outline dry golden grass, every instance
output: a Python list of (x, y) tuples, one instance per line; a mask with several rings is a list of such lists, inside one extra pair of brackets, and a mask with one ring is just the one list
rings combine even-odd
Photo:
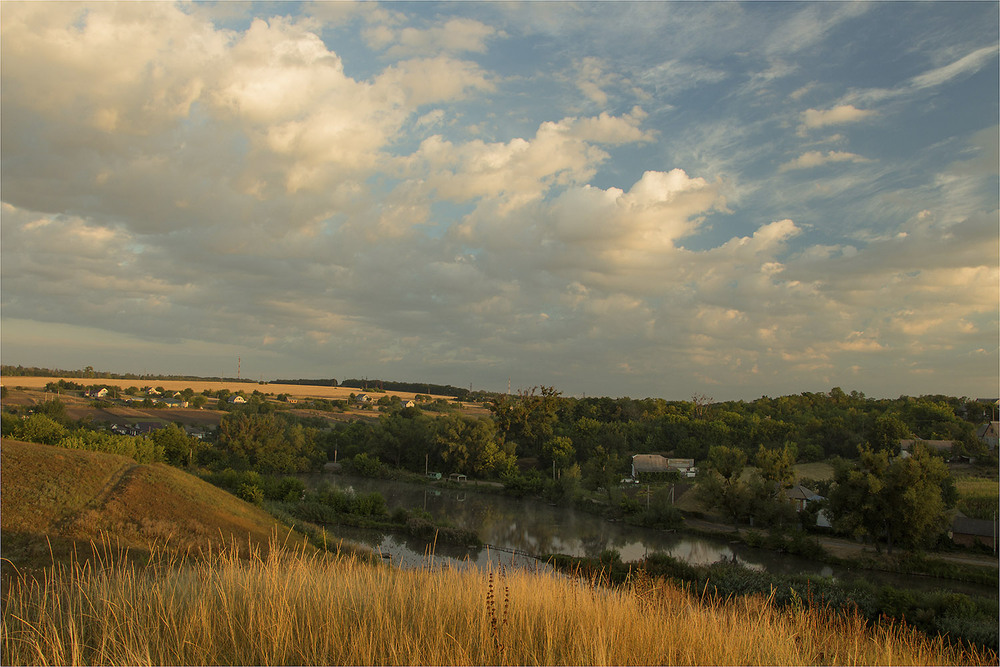
[(309, 556), (273, 549), (248, 561), (224, 552), (211, 559), (187, 562), (167, 556), (142, 568), (111, 552), (92, 565), (57, 566), (41, 579), (18, 580), (5, 587), (0, 658), (3, 664), (487, 664), (775, 664), (995, 664), (996, 655), (963, 651), (897, 626), (868, 629), (860, 619), (820, 611), (772, 609), (766, 600), (751, 597), (732, 602), (706, 602), (669, 584), (639, 578), (630, 589), (609, 590), (555, 574), (466, 570), (408, 570), (370, 565), (351, 558)]
[(58, 559), (67, 556), (79, 543), (88, 544), (102, 534), (111, 536), (121, 544), (137, 549), (147, 549), (150, 543), (169, 543), (172, 548), (202, 550), (238, 539), (241, 544), (251, 543), (266, 547), (276, 533), (285, 534), (288, 529), (262, 510), (184, 471), (164, 464), (139, 465), (129, 458), (104, 453), (75, 450), (3, 439), (0, 448), (0, 465), (3, 471), (3, 488), (0, 497), (0, 525), (3, 535), (3, 557), (20, 568), (51, 560), (50, 549)]

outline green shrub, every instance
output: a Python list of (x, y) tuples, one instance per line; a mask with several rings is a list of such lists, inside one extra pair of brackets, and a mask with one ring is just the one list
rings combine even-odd
[(260, 487), (254, 484), (242, 483), (238, 489), (237, 495), (244, 500), (258, 506), (263, 504), (264, 494)]
[(385, 473), (385, 467), (377, 457), (370, 457), (367, 453), (363, 452), (354, 456), (350, 461), (350, 465), (353, 471), (357, 474), (364, 477), (375, 478), (383, 477)]

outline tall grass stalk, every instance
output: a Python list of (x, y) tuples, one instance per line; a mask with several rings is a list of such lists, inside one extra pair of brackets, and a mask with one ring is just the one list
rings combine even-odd
[(555, 574), (445, 569), (409, 570), (371, 564), (350, 556), (332, 557), (270, 547), (265, 555), (242, 546), (205, 558), (189, 558), (158, 551), (148, 565), (141, 565), (112, 550), (99, 559), (51, 567), (42, 577), (12, 578), (3, 594), (1, 664), (525, 664), (996, 664), (996, 655), (960, 649), (899, 626), (868, 628), (859, 617), (806, 609), (773, 609), (763, 597), (714, 602), (668, 583), (636, 574), (628, 586), (612, 589)]

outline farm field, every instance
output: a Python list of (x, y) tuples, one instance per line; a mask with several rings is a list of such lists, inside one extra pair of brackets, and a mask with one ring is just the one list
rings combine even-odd
[[(276, 395), (283, 393), (290, 396), (345, 400), (353, 393), (365, 393), (361, 389), (346, 387), (334, 387), (288, 384), (259, 384), (255, 382), (241, 382), (170, 380), (134, 380), (43, 377), (18, 376), (16, 377), (3, 377), (2, 381), (4, 385), (12, 388), (18, 386), (30, 389), (43, 389), (49, 382), (57, 382), (61, 379), (78, 384), (98, 384), (126, 388), (130, 386), (161, 386), (169, 392), (177, 392), (189, 387), (197, 393), (207, 390), (217, 391), (223, 388), (231, 392), (243, 391), (249, 393), (255, 390)], [(392, 391), (385, 393), (412, 400), (416, 394), (412, 392)], [(447, 396), (425, 394), (437, 398), (452, 398)]]
[[(202, 409), (188, 408), (148, 409), (126, 406), (95, 407), (90, 399), (63, 393), (58, 397), (66, 406), (68, 416), (73, 419), (89, 418), (96, 422), (124, 424), (145, 421), (167, 423), (177, 422), (191, 426), (217, 426), (225, 413), (207, 407)], [(215, 391), (225, 389), (231, 392), (242, 391), (248, 394), (254, 391), (276, 395), (282, 393), (299, 399), (316, 398), (331, 400), (348, 400), (351, 394), (364, 393), (357, 388), (275, 384), (260, 385), (256, 383), (176, 381), (150, 380), (148, 385), (161, 386), (168, 392), (177, 392), (189, 388), (198, 393), (208, 390)], [(44, 392), (45, 385), (61, 380), (85, 385), (89, 383), (121, 387), (145, 386), (147, 382), (132, 380), (69, 378), (19, 376), (1, 378), (8, 391), (7, 403), (11, 405), (29, 405), (52, 399), (53, 395)], [(379, 414), (378, 409), (351, 407), (346, 412), (325, 412), (301, 408), (289, 407), (290, 413), (302, 416), (318, 416), (333, 422), (357, 419), (374, 420)], [(477, 404), (461, 404), (461, 414), (478, 417), (489, 415), (489, 410)], [(412, 392), (387, 391), (385, 395), (398, 396), (402, 399), (412, 399), (416, 394)], [(451, 401), (450, 397), (430, 394), (424, 395)]]

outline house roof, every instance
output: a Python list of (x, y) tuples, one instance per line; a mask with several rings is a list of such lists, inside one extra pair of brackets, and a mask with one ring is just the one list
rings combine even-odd
[(790, 499), (794, 499), (810, 501), (820, 500), (824, 498), (813, 491), (801, 485), (796, 485), (787, 491), (786, 497)]
[(668, 463), (668, 459), (658, 454), (640, 454), (632, 456), (632, 464), (636, 473), (648, 472), (669, 472), (671, 469)]
[(996, 522), (989, 520), (974, 519), (963, 516), (957, 516), (953, 519), (952, 526), (952, 532), (962, 534), (980, 536), (993, 536), (997, 534), (996, 529)]
[(988, 435), (996, 435), (1000, 434), (1000, 422), (996, 421), (992, 421), (982, 425), (977, 430), (977, 437), (982, 438)]
[(901, 439), (899, 442), (902, 450), (907, 451), (911, 450), (914, 443), (918, 442), (922, 443), (930, 448), (941, 451), (946, 450), (951, 450), (955, 443), (951, 440), (933, 440), (911, 439)]

